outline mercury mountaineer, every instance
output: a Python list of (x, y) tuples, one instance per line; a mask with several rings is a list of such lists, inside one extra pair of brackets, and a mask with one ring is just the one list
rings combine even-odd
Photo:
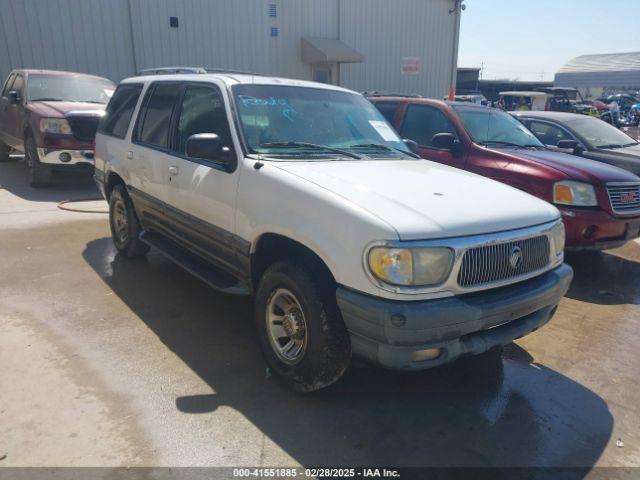
[(339, 380), (354, 354), (388, 368), (406, 370), (426, 369), (468, 355), (478, 355), (534, 331), (549, 321), (572, 280), (572, 270), (562, 262), (565, 234), (558, 210), (548, 203), (506, 185), (461, 170), (417, 158), (373, 106), (363, 96), (337, 86), (247, 74), (219, 73), (140, 76), (124, 80), (115, 92), (99, 125), (95, 151), (96, 181), (109, 203), (111, 232), (115, 246), (122, 256), (135, 257), (155, 247), (211, 286), (231, 294), (251, 295), (254, 300), (254, 319), (264, 356), (272, 371), (297, 391), (314, 391)]

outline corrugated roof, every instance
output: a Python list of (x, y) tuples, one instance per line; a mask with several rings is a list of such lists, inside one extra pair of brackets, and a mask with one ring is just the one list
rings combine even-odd
[(640, 71), (640, 52), (632, 52), (628, 53), (605, 54), (583, 55), (572, 59), (561, 68), (558, 73), (598, 72), (615, 71), (615, 72), (628, 71)]
[(631, 52), (629, 53), (586, 55), (577, 57), (568, 62), (555, 76), (554, 85), (566, 87), (599, 88), (611, 87), (618, 88), (640, 88), (640, 52)]

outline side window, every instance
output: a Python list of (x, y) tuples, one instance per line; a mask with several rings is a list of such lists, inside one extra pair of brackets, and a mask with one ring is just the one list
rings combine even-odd
[(534, 134), (543, 144), (555, 146), (560, 140), (574, 140), (574, 138), (567, 132), (563, 129), (554, 125), (544, 122), (532, 121), (529, 123), (529, 128)]
[(172, 114), (177, 100), (180, 95), (182, 87), (180, 84), (172, 83), (157, 83), (148, 97), (143, 110), (140, 114), (137, 140), (145, 144), (162, 148), (168, 148), (169, 132)]
[(199, 133), (215, 133), (220, 137), (224, 146), (231, 146), (230, 130), (222, 97), (215, 87), (203, 85), (189, 85), (183, 98), (177, 128), (177, 153), (185, 154), (186, 140), (192, 135)]
[(433, 146), (432, 140), (435, 135), (441, 133), (449, 133), (458, 135), (453, 125), (446, 115), (437, 108), (425, 105), (411, 104), (407, 109), (401, 131), (401, 137), (416, 141), (421, 146), (429, 148)]
[(101, 119), (98, 129), (99, 132), (120, 138), (124, 138), (125, 136), (137, 102), (142, 90), (142, 85), (138, 84), (124, 84), (118, 86), (107, 106), (105, 115)]
[(16, 75), (15, 79), (11, 88), (11, 90), (14, 90), (19, 92), (20, 96), (20, 98), (24, 98), (24, 83), (22, 75)]
[(392, 124), (399, 104), (396, 102), (375, 102), (374, 105), (380, 112), (390, 124)]
[(7, 97), (8, 93), (11, 89), (13, 82), (15, 78), (15, 74), (11, 74), (8, 78), (4, 85), (4, 87), (2, 91), (2, 95), (3, 97)]

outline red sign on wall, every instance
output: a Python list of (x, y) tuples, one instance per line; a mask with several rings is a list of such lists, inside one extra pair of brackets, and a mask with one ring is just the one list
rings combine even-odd
[(403, 57), (401, 64), (401, 74), (414, 75), (420, 73), (420, 57)]

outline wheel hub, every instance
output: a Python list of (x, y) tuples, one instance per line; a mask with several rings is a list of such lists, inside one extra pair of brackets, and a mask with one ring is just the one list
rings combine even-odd
[(298, 309), (294, 309), (286, 314), (283, 319), (283, 327), (288, 336), (293, 339), (298, 340), (304, 338), (305, 328), (303, 319), (302, 314)]
[(285, 288), (277, 288), (271, 295), (267, 303), (265, 317), (269, 341), (279, 359), (285, 363), (292, 365), (298, 363), (303, 358), (307, 344), (307, 330), (305, 316), (299, 301), (291, 291)]

